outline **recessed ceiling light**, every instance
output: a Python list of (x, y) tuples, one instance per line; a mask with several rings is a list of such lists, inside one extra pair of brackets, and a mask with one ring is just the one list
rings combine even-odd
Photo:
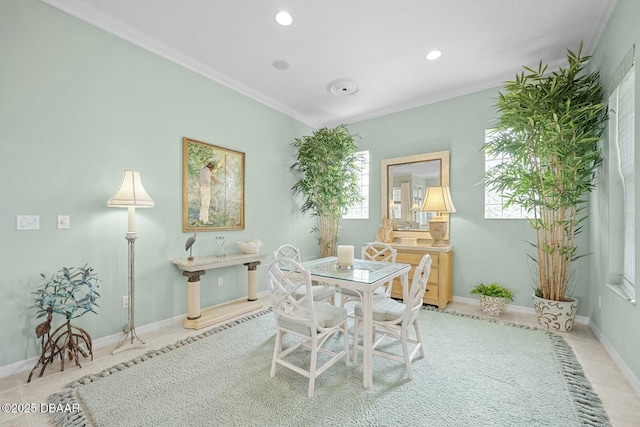
[(279, 24), (283, 26), (287, 26), (291, 25), (292, 21), (292, 17), (288, 12), (282, 11), (278, 13), (277, 13), (275, 17), (275, 19)]
[(432, 50), (434, 51), (430, 51), (426, 56), (427, 59), (429, 60), (433, 60), (437, 59), (441, 56), (442, 52), (438, 50)]

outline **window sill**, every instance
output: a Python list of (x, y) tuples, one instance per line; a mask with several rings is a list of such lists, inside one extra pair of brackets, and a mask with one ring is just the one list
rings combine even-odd
[(634, 305), (635, 305), (635, 295), (632, 295), (625, 289), (622, 286), (614, 284), (607, 284), (606, 286), (626, 301)]

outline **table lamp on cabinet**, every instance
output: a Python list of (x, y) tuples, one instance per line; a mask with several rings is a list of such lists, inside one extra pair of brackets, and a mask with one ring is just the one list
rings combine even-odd
[(442, 216), (442, 213), (456, 212), (452, 199), (449, 186), (439, 186), (427, 188), (424, 202), (420, 210), (426, 212), (435, 212), (436, 216), (432, 217), (429, 222), (429, 231), (433, 241), (431, 246), (446, 246), (444, 239), (447, 233), (448, 220)]

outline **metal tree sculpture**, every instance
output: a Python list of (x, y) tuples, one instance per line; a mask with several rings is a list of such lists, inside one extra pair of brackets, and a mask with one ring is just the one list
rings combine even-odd
[[(79, 360), (79, 355), (93, 359), (91, 336), (81, 328), (71, 324), (71, 319), (79, 317), (89, 312), (96, 313), (94, 307), (98, 306), (96, 299), (101, 296), (97, 291), (99, 279), (93, 269), (86, 265), (82, 267), (64, 268), (53, 274), (49, 280), (41, 273), (44, 282), (41, 288), (32, 293), (36, 295), (34, 307), (38, 309), (38, 317), (48, 316), (47, 321), (39, 325), (35, 330), (39, 338), (42, 331), (42, 355), (29, 376), (28, 383), (34, 371), (40, 364), (42, 366), (39, 376), (42, 376), (46, 367), (59, 355), (61, 362), (61, 371), (64, 371), (65, 352), (71, 360), (75, 360), (76, 366), (81, 367)], [(65, 316), (66, 323), (57, 328), (52, 334), (48, 335), (50, 329), (52, 312)], [(44, 336), (46, 328), (47, 338), (45, 342)]]
[(42, 352), (40, 357), (37, 363), (31, 371), (27, 382), (30, 382), (32, 376), (35, 370), (41, 365), (43, 365), (40, 374), (41, 377), (48, 363), (52, 363), (57, 353), (54, 348), (50, 335), (52, 316), (53, 318), (53, 311), (51, 307), (47, 307), (46, 311), (47, 315), (47, 320), (37, 325), (35, 329), (37, 338), (41, 338)]

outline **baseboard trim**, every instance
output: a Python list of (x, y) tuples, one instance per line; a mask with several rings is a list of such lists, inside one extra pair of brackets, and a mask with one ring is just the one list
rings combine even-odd
[[(0, 378), (2, 378), (28, 371), (32, 369), (38, 361), (39, 356), (34, 356), (34, 357), (16, 362), (0, 367)], [(148, 333), (154, 332), (160, 329), (175, 325), (181, 323), (186, 314), (187, 313), (149, 324), (138, 327), (136, 327), (136, 331), (142, 336)], [(98, 349), (116, 344), (123, 338), (124, 334), (121, 332), (93, 340), (92, 343), (94, 351)]]
[(602, 333), (600, 331), (594, 323), (590, 322), (589, 327), (613, 361), (620, 370), (623, 376), (627, 381), (638, 397), (640, 397), (640, 380), (635, 376), (633, 372), (624, 361)]
[[(506, 304), (503, 310), (505, 312), (526, 314), (535, 316), (536, 314), (534, 307), (526, 307), (518, 305), (510, 304)], [(457, 297), (453, 297), (453, 301), (465, 304), (471, 305), (480, 306), (479, 298)], [(589, 317), (585, 316), (576, 316), (575, 323), (587, 326), (591, 325)]]
[[(31, 370), (38, 361), (40, 355), (8, 364), (0, 367), (0, 379)], [(187, 314), (187, 312), (179, 315), (152, 323), (136, 327), (136, 332), (141, 336), (155, 332), (161, 329), (177, 325), (182, 323)], [(122, 339), (124, 335), (121, 331), (120, 332), (96, 339), (92, 341), (94, 351), (103, 347), (114, 346)], [(246, 300), (246, 297), (215, 305), (220, 306), (239, 301)], [(269, 296), (269, 291), (259, 293), (259, 298), (265, 298)]]

